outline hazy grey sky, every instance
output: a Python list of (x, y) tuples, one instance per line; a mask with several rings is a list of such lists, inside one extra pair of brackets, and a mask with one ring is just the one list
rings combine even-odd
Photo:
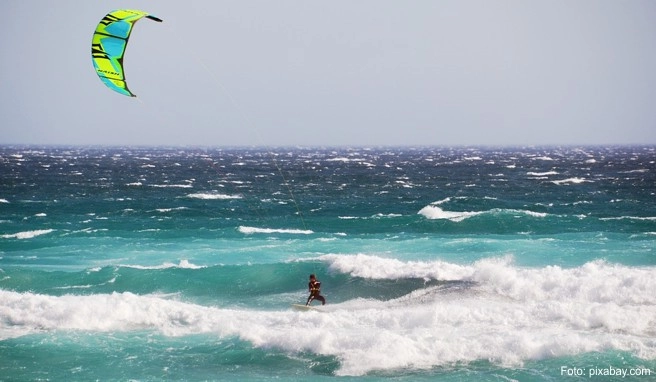
[[(395, 0), (276, 0), (101, 1), (75, 0), (2, 0), (0, 8), (4, 16), (0, 28), (0, 144), (206, 145), (211, 146), (256, 145), (447, 145), (656, 144), (656, 0)], [(139, 96), (135, 99), (112, 92), (97, 78), (90, 57), (91, 34), (104, 14), (118, 8), (142, 9), (163, 19), (163, 24), (144, 19), (137, 23), (125, 55), (125, 69), (130, 89)]]

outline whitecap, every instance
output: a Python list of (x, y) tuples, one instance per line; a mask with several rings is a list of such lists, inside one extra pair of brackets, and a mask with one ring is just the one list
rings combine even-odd
[(171, 208), (161, 208), (154, 210), (161, 213), (166, 213), (176, 211), (189, 209), (186, 207), (173, 207)]
[(539, 172), (535, 172), (529, 171), (531, 172), (527, 172), (527, 175), (532, 176), (538, 176), (540, 177), (552, 175), (558, 175), (559, 173), (555, 171)]
[(302, 234), (306, 235), (315, 233), (311, 230), (291, 229), (281, 229), (263, 228), (240, 226), (238, 229), (240, 233), (247, 234), (258, 234), (262, 233), (267, 234), (277, 233), (286, 234)]
[[(656, 286), (656, 267), (636, 268), (597, 262), (570, 269), (556, 267), (524, 268), (514, 265), (511, 258), (486, 259), (472, 264), (460, 265), (434, 261), (421, 263), (397, 262), (373, 257), (357, 259), (355, 268), (371, 267), (365, 263), (378, 262), (379, 271), (401, 265), (411, 275), (420, 274), (431, 267), (441, 269), (455, 267), (462, 276), (475, 282), (472, 286), (452, 290), (438, 285), (417, 290), (402, 297), (387, 301), (359, 298), (322, 307), (323, 311), (296, 312), (286, 306), (277, 311), (203, 306), (156, 294), (138, 295), (129, 292), (105, 294), (55, 296), (0, 290), (0, 313), (5, 319), (0, 322), (0, 340), (47, 331), (111, 332), (153, 330), (167, 336), (210, 335), (220, 338), (238, 338), (256, 348), (279, 349), (292, 355), (307, 352), (340, 360), (335, 374), (339, 376), (361, 376), (376, 371), (417, 370), (483, 361), (502, 367), (521, 367), (526, 361), (561, 358), (586, 353), (609, 351), (627, 352), (642, 359), (655, 359), (656, 345), (653, 340), (656, 314), (656, 303), (653, 291)], [(332, 262), (348, 256), (334, 255), (321, 260)]]
[(193, 185), (189, 184), (152, 184), (154, 185), (149, 185), (149, 187), (158, 188), (193, 188)]
[(7, 234), (0, 236), (2, 238), (13, 238), (22, 240), (25, 239), (30, 239), (38, 236), (43, 235), (50, 233), (54, 231), (54, 229), (46, 229), (42, 230), (37, 230), (20, 232), (13, 234)]
[(242, 195), (232, 195), (213, 193), (195, 193), (191, 194), (186, 195), (188, 198), (192, 198), (206, 200), (225, 200), (238, 199), (242, 199)]
[(555, 184), (557, 185), (568, 184), (579, 184), (587, 182), (594, 182), (583, 178), (575, 177), (574, 178), (570, 178), (561, 180), (555, 180), (551, 182)]
[(196, 265), (192, 263), (185, 259), (179, 261), (177, 264), (169, 262), (164, 262), (163, 264), (147, 266), (141, 265), (121, 265), (122, 267), (138, 269), (147, 270), (153, 270), (174, 268), (191, 269), (199, 269), (206, 268), (206, 266), (202, 266)]
[(479, 215), (482, 212), (460, 212), (446, 211), (435, 205), (428, 205), (420, 210), (418, 214), (422, 215), (428, 219), (434, 220), (439, 219), (443, 219), (450, 220), (455, 222), (459, 222), (464, 220), (473, 216)]

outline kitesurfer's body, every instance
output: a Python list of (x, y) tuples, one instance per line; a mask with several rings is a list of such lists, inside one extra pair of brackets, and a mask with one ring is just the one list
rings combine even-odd
[(306, 303), (308, 307), (314, 299), (318, 300), (322, 302), (322, 305), (325, 305), (325, 299), (320, 293), (321, 284), (319, 280), (317, 280), (314, 274), (311, 274), (309, 278), (310, 280), (308, 284), (308, 287), (310, 294)]

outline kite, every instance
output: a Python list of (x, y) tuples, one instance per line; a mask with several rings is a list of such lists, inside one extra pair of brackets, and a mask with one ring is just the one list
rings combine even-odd
[(92, 56), (92, 60), (98, 76), (105, 85), (111, 89), (119, 93), (127, 96), (136, 97), (127, 87), (123, 66), (123, 59), (126, 47), (133, 27), (136, 22), (144, 17), (161, 23), (163, 20), (156, 17), (145, 12), (137, 10), (122, 9), (110, 12), (100, 21), (93, 35), (91, 52)]

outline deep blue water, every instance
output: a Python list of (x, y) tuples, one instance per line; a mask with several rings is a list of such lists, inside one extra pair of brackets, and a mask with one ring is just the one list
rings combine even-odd
[[(265, 380), (368, 379), (472, 381), (521, 380), (590, 380), (589, 373), (626, 371), (628, 376), (592, 376), (601, 380), (656, 380), (656, 147), (432, 148), (378, 148), (268, 149), (16, 147), (0, 146), (0, 380)], [(308, 274), (318, 274), (328, 304), (320, 311), (298, 312), (289, 305), (306, 301)]]

